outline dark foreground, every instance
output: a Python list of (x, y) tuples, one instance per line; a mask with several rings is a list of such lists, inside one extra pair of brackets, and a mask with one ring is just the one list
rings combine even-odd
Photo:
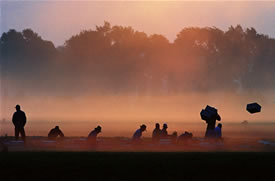
[(1, 181), (12, 180), (25, 180), (29, 181), (34, 180), (38, 181), (43, 180), (91, 180), (89, 181), (98, 180), (166, 180), (230, 180), (275, 180), (275, 153), (269, 152), (252, 152), (248, 153), (244, 152), (202, 152), (198, 153), (186, 152), (175, 152), (171, 153), (161, 152), (72, 152), (8, 152), (6, 153), (0, 153), (0, 165)]

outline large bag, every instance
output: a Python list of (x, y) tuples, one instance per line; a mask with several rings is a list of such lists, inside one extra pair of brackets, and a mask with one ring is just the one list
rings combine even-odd
[(261, 111), (261, 106), (259, 104), (255, 103), (250, 103), (252, 104), (247, 104), (246, 110), (251, 113), (251, 114), (256, 113)]
[(218, 114), (217, 109), (215, 109), (215, 108), (208, 105), (207, 105), (205, 109), (202, 109), (201, 113), (200, 111), (201, 118), (202, 120), (206, 120), (206, 121), (213, 118), (216, 118)]

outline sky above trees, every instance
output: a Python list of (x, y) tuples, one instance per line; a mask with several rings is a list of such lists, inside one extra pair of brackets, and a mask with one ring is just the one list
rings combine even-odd
[(266, 34), (275, 38), (275, 2), (152, 2), (89, 2), (85, 1), (77, 2), (48, 1), (44, 2), (25, 1), (21, 2), (15, 1), (7, 1), (5, 2), (0, 2), (1, 10), (1, 19), (0, 33), (6, 32), (10, 29), (14, 29), (21, 31), (27, 28), (31, 28), (45, 39), (50, 40), (57, 46), (64, 44), (65, 40), (69, 39), (73, 35), (79, 33), (81, 30), (94, 29), (96, 25), (102, 25), (102, 22), (106, 21), (124, 26), (130, 26), (139, 31), (142, 31), (150, 35), (156, 33), (164, 35), (171, 42), (176, 39), (176, 35), (183, 27), (216, 27), (223, 30), (227, 30), (231, 25), (235, 26), (240, 23), (244, 28), (254, 27), (260, 33)]

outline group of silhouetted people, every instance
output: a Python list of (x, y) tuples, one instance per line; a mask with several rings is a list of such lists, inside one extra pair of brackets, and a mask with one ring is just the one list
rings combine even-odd
[[(161, 130), (160, 128), (160, 124), (156, 123), (154, 129), (152, 133), (152, 142), (155, 143), (159, 143), (161, 139), (166, 139), (177, 140), (177, 142), (184, 141), (189, 139), (192, 138), (193, 134), (188, 132), (186, 132), (177, 137), (177, 132), (175, 132), (171, 135), (169, 135), (167, 130), (168, 126), (165, 122), (163, 125)], [(26, 115), (21, 109), (20, 105), (16, 105), (16, 111), (13, 115), (12, 121), (15, 127), (15, 139), (17, 140), (19, 139), (19, 135), (20, 133), (22, 138), (24, 141), (26, 136), (24, 128), (27, 120)], [(205, 122), (206, 120), (207, 126), (205, 136), (207, 138), (221, 138), (222, 136), (222, 125), (220, 122), (216, 128), (216, 120), (220, 121), (221, 119), (220, 115), (217, 112), (210, 117), (204, 118)], [(139, 129), (137, 129), (133, 135), (132, 139), (133, 143), (138, 144), (142, 143), (141, 142), (142, 133), (147, 130), (146, 129), (146, 125), (142, 124)], [(60, 130), (59, 126), (54, 127), (56, 128), (51, 129), (49, 133), (48, 134), (48, 138), (51, 139), (55, 139), (58, 137), (62, 138), (64, 137), (64, 133)], [(88, 141), (92, 144), (96, 144), (96, 139), (98, 134), (101, 132), (102, 128), (98, 125), (94, 130), (89, 133), (88, 137)]]
[(154, 143), (158, 143), (160, 139), (173, 138), (176, 136), (176, 132), (173, 133), (175, 134), (169, 135), (167, 130), (168, 128), (168, 126), (165, 122), (163, 125), (162, 129), (160, 129), (160, 124), (158, 123), (155, 124), (155, 129), (153, 131), (152, 136), (152, 140)]
[[(27, 120), (27, 118), (25, 112), (22, 111), (20, 105), (17, 105), (15, 106), (16, 112), (13, 114), (12, 121), (15, 127), (15, 139), (17, 140), (19, 139), (19, 135), (21, 135), (23, 141), (25, 141), (26, 136), (24, 127), (25, 127)], [(64, 138), (64, 134), (59, 127), (60, 126), (56, 126), (56, 127), (50, 130), (48, 134), (48, 138), (52, 140), (54, 140), (59, 137), (62, 138)], [(91, 143), (95, 143), (97, 135), (101, 132), (101, 127), (99, 126), (97, 126), (93, 131), (92, 130), (88, 136), (88, 141)]]
[[(152, 143), (155, 144), (159, 144), (162, 139), (165, 140), (171, 140), (171, 143), (178, 143), (182, 141), (183, 140), (190, 140), (193, 136), (193, 134), (188, 132), (183, 133), (183, 134), (178, 137), (177, 136), (177, 132), (172, 133), (174, 134), (169, 135), (167, 130), (168, 128), (168, 126), (165, 122), (163, 125), (161, 130), (160, 128), (160, 124), (156, 122), (155, 127), (152, 133)], [(145, 130), (146, 132), (146, 125), (142, 124), (139, 129), (137, 129), (133, 135), (132, 140), (134, 144), (141, 144), (142, 140), (141, 141), (142, 134)]]

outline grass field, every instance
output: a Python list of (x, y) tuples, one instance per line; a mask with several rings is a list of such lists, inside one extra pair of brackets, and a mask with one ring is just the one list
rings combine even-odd
[(171, 153), (167, 152), (78, 152), (8, 152), (6, 153), (0, 153), (0, 165), (1, 181), (12, 180), (34, 180), (38, 181), (43, 180), (98, 180), (153, 180), (188, 180), (246, 180), (275, 180), (275, 153), (271, 152), (175, 152)]

